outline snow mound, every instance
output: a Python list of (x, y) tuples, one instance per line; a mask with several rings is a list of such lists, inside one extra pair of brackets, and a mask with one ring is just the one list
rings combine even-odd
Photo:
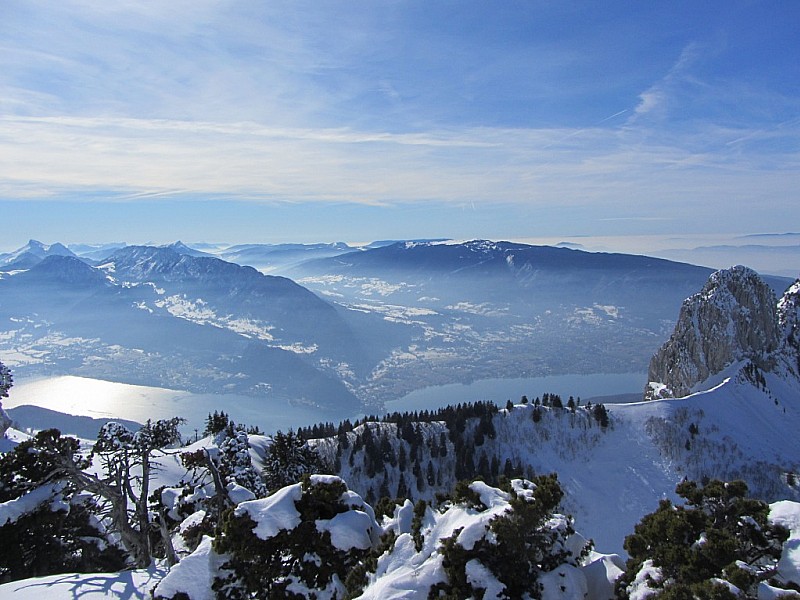
[(282, 530), (291, 530), (300, 524), (300, 514), (295, 506), (295, 502), (301, 499), (302, 491), (300, 483), (282, 488), (267, 498), (245, 502), (236, 507), (235, 514), (238, 518), (247, 514), (256, 524), (254, 531), (255, 535), (262, 540), (266, 540), (275, 536)]
[[(782, 554), (778, 566), (778, 577), (782, 583), (791, 583), (800, 586), (800, 503), (789, 501), (780, 501), (770, 505), (770, 514), (769, 518), (772, 523), (780, 525), (789, 530), (789, 538), (784, 542)], [(780, 590), (785, 594), (787, 590)]]

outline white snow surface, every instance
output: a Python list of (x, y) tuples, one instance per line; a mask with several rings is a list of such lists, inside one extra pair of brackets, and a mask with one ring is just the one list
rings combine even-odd
[(155, 591), (155, 594), (168, 598), (180, 592), (187, 593), (192, 600), (214, 600), (216, 596), (211, 587), (213, 580), (213, 574), (216, 570), (216, 563), (220, 562), (220, 557), (213, 552), (212, 547), (213, 539), (207, 536), (203, 536), (202, 540), (195, 551), (175, 565), (159, 583)]
[(247, 514), (257, 525), (253, 530), (255, 535), (262, 540), (267, 540), (275, 536), (282, 530), (292, 530), (300, 524), (300, 515), (295, 506), (295, 501), (300, 500), (302, 493), (301, 484), (297, 483), (283, 488), (266, 498), (241, 503), (235, 510), (235, 515), (239, 517)]
[(100, 600), (111, 598), (122, 600), (136, 600), (149, 598), (151, 589), (166, 576), (167, 570), (163, 564), (154, 564), (149, 568), (115, 573), (61, 574), (16, 581), (0, 585), (0, 598), (19, 600), (81, 600)]
[(316, 527), (319, 532), (329, 531), (332, 545), (341, 551), (347, 551), (353, 548), (364, 549), (372, 547), (374, 538), (369, 534), (374, 531), (374, 519), (364, 512), (357, 510), (351, 510), (336, 515), (330, 520), (316, 520)]
[(781, 501), (771, 504), (769, 518), (771, 522), (786, 527), (789, 531), (789, 538), (784, 542), (782, 555), (778, 565), (778, 577), (784, 582), (792, 582), (800, 586), (800, 503), (789, 501)]

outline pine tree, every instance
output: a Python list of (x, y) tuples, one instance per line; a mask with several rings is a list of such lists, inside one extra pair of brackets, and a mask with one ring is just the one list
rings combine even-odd
[(607, 410), (603, 404), (598, 403), (592, 407), (592, 413), (594, 418), (599, 424), (603, 429), (609, 425), (609, 418)]
[(401, 444), (398, 453), (398, 467), (401, 472), (405, 471), (407, 467), (407, 456), (405, 446)]
[[(109, 422), (102, 427), (92, 451), (93, 455), (97, 456), (105, 474), (103, 479), (87, 476), (75, 462), (68, 461), (61, 464), (66, 476), (79, 486), (102, 497), (112, 505), (111, 516), (114, 528), (119, 532), (121, 540), (137, 566), (143, 568), (149, 565), (153, 557), (153, 544), (150, 538), (154, 523), (153, 517), (148, 505), (150, 497), (150, 487), (154, 474), (153, 454), (179, 442), (181, 437), (178, 428), (185, 420), (176, 417), (171, 419), (148, 421), (136, 432), (132, 432), (117, 422)], [(176, 559), (167, 531), (162, 527), (160, 531), (168, 562), (174, 563)], [(130, 482), (138, 475), (138, 491), (133, 491)], [(128, 514), (128, 501), (132, 503), (132, 514)]]
[(4, 398), (8, 397), (9, 391), (13, 384), (13, 377), (11, 371), (0, 361), (0, 398)]
[(8, 397), (9, 390), (13, 385), (13, 377), (11, 371), (0, 361), (0, 436), (4, 435), (5, 431), (11, 424), (11, 420), (3, 409), (2, 406), (2, 398)]
[(316, 451), (309, 447), (306, 442), (291, 430), (287, 433), (277, 432), (274, 436), (264, 461), (264, 468), (263, 473), (265, 484), (269, 490), (275, 490), (299, 481), (303, 474), (322, 473), (328, 471)]
[(263, 480), (253, 465), (250, 453), (250, 446), (247, 433), (243, 430), (236, 430), (232, 436), (228, 436), (220, 442), (219, 447), (220, 456), (219, 463), (220, 474), (226, 484), (237, 484), (249, 490), (258, 498), (266, 496), (267, 490)]
[(209, 413), (207, 417), (204, 432), (203, 431), (204, 436), (212, 435), (216, 435), (227, 429), (230, 424), (229, 416), (224, 412), (219, 412), (215, 410), (213, 415)]
[(410, 497), (410, 491), (407, 486), (405, 479), (405, 477), (402, 473), (399, 480), (396, 496), (399, 499), (406, 499)]
[(436, 482), (435, 474), (433, 464), (429, 459), (426, 471), (426, 481), (429, 487), (435, 486)]

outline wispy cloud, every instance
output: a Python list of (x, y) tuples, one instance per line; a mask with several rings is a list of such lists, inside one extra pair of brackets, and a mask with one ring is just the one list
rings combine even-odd
[[(612, 206), (647, 197), (689, 196), (705, 200), (725, 192), (736, 197), (770, 188), (788, 191), (798, 184), (793, 155), (773, 159), (768, 167), (729, 142), (758, 132), (705, 130), (692, 136), (658, 136), (657, 141), (642, 141), (644, 130), (631, 128), (531, 129), (478, 128), (409, 134), (331, 129), (281, 129), (253, 124), (139, 119), (54, 117), (0, 117), (0, 191), (7, 196), (29, 197), (37, 188), (43, 197), (54, 197), (64, 190), (99, 189), (132, 202), (164, 195), (223, 196), (253, 200), (328, 200), (370, 203), (427, 201), (539, 203), (545, 205), (605, 202)], [(797, 140), (800, 134), (796, 129), (781, 132)]]
[(692, 42), (683, 48), (677, 60), (665, 74), (639, 95), (639, 102), (633, 112), (633, 118), (639, 117), (661, 111), (669, 110), (669, 103), (676, 91), (682, 84), (693, 63), (697, 60), (702, 51), (698, 43)]
[[(411, 3), (347, 3), (178, 0), (169, 3), (7, 0), (0, 28), (0, 199), (105, 199), (128, 205), (171, 199), (229, 199), (247, 202), (331, 202), (370, 205), (440, 203), (477, 210), (504, 204), (556, 212), (566, 207), (605, 219), (668, 219), (676, 214), (731, 213), (761, 198), (782, 207), (796, 197), (800, 127), (796, 117), (800, 104), (790, 91), (750, 85), (740, 77), (709, 77), (710, 61), (724, 53), (712, 40), (661, 36), (661, 45), (639, 36), (617, 34), (618, 14), (599, 27), (605, 9), (575, 24), (560, 9), (532, 4), (525, 10), (469, 3), (476, 10)], [(628, 31), (654, 31), (660, 24), (632, 16)]]

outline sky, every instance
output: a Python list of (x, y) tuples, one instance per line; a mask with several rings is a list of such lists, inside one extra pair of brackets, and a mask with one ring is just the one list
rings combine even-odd
[(0, 213), (4, 229), (0, 250), (14, 249), (33, 237), (44, 242), (308, 242), (414, 238), (573, 239), (598, 237), (642, 240), (688, 236), (697, 241), (737, 234), (795, 232), (800, 226), (800, 4), (794, 0), (645, 1), (349, 1), (173, 0), (169, 1), (4, 0), (0, 8)]

